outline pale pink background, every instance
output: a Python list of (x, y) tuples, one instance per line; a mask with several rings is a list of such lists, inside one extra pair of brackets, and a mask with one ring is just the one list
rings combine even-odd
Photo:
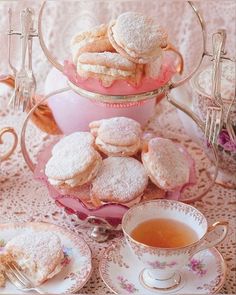
[[(190, 9), (184, 1), (160, 1), (156, 0), (124, 1), (111, 0), (103, 1), (89, 0), (81, 2), (56, 0), (58, 1), (50, 1), (44, 23), (45, 37), (49, 46), (57, 57), (63, 60), (68, 54), (68, 41), (75, 32), (103, 22), (115, 17), (123, 11), (132, 10), (142, 11), (154, 16), (167, 27), (173, 41), (179, 48), (184, 55), (188, 70), (198, 57), (199, 53), (200, 39), (199, 29)], [(91, 278), (88, 283), (79, 293), (94, 294), (100, 295), (105, 294), (112, 294), (99, 277), (98, 267), (99, 261), (102, 257), (102, 250), (109, 245), (106, 243), (101, 245), (93, 242), (87, 235), (87, 231), (80, 226), (77, 219), (64, 213), (48, 196), (47, 189), (35, 180), (25, 163), (20, 150), (20, 145), (8, 161), (1, 163), (0, 192), (0, 223), (11, 222), (42, 221), (54, 223), (69, 229), (82, 236), (90, 245), (93, 252), (93, 262), (94, 270)], [(229, 270), (224, 287), (219, 293), (224, 294), (236, 294), (235, 273), (235, 191), (215, 185), (213, 189), (200, 201), (193, 204), (205, 214), (209, 222), (226, 219), (230, 221), (230, 231), (227, 239), (218, 248), (223, 255), (227, 262)], [(235, 0), (229, 1), (204, 0), (197, 3), (207, 24), (208, 36), (208, 46), (210, 50), (211, 34), (219, 28), (225, 28), (228, 34), (227, 45), (229, 55), (235, 55), (236, 47), (236, 36), (235, 16), (236, 4)], [(17, 17), (21, 8), (27, 5), (33, 6), (37, 12), (41, 2), (37, 0), (25, 1), (0, 1), (0, 73), (7, 73), (8, 69), (6, 57), (7, 51), (6, 39), (7, 17), (8, 6), (12, 7)], [(7, 105), (11, 92), (5, 87), (0, 84), (0, 127), (13, 126), (19, 135), (26, 114), (14, 111)], [(155, 129), (162, 123), (159, 129), (171, 131), (175, 134), (181, 134), (185, 137), (184, 130), (179, 121), (175, 111), (168, 103), (164, 101), (161, 105), (165, 111), (162, 122), (158, 120), (162, 108), (158, 109), (148, 128)], [(45, 57), (36, 39), (34, 46), (34, 67), (38, 83), (39, 92), (43, 91), (45, 78), (51, 67)], [(28, 129), (27, 144), (30, 148), (30, 153), (36, 155), (41, 148), (43, 143), (48, 139), (48, 135), (41, 132), (34, 126), (29, 124)], [(19, 63), (19, 52), (17, 48), (14, 53), (16, 65)], [(187, 136), (186, 142), (192, 142)], [(60, 85), (55, 85), (55, 88), (60, 88)], [(198, 161), (202, 161), (201, 154)], [(20, 19), (16, 17), (15, 23)]]

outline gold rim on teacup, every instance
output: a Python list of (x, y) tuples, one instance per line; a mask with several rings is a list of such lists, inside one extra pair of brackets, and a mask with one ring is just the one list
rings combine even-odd
[(177, 250), (187, 248), (194, 245), (199, 244), (200, 241), (204, 240), (205, 236), (210, 232), (216, 228), (216, 226), (220, 225), (224, 226), (229, 224), (228, 223), (227, 221), (218, 221), (209, 226), (207, 221), (205, 217), (199, 210), (192, 206), (188, 204), (177, 201), (171, 200), (150, 200), (140, 203), (136, 204), (125, 213), (122, 219), (122, 230), (125, 235), (129, 236), (129, 239), (136, 243), (141, 245), (144, 247), (150, 248), (157, 249), (157, 247), (150, 246), (143, 243), (137, 241), (130, 236), (125, 230), (123, 226), (123, 221), (125, 218), (125, 216), (134, 210), (138, 207), (142, 207), (143, 204), (157, 202), (171, 202), (188, 207), (190, 207), (194, 210), (199, 213), (206, 222), (207, 230), (205, 234), (196, 242), (189, 244), (185, 246), (169, 248), (161, 248), (159, 249), (168, 250)]
[(11, 155), (14, 151), (17, 146), (18, 140), (17, 134), (16, 133), (14, 129), (10, 127), (6, 127), (0, 130), (0, 144), (3, 144), (3, 140), (2, 139), (3, 135), (9, 133), (13, 135), (13, 137), (14, 141), (12, 146), (10, 150), (6, 152), (3, 156), (0, 156), (0, 162), (7, 160)]
[[(181, 270), (188, 262), (192, 256), (201, 251), (215, 246), (224, 240), (228, 231), (228, 222), (224, 221), (218, 221), (209, 226), (207, 220), (203, 214), (193, 206), (172, 200), (153, 200), (141, 203), (134, 206), (125, 213), (122, 220), (122, 228), (126, 241), (132, 253), (141, 261), (144, 266), (140, 280), (149, 288), (163, 291), (176, 288), (176, 282), (179, 281), (178, 286), (180, 283), (184, 285), (184, 281), (181, 278)], [(132, 232), (138, 224), (151, 219), (159, 219), (157, 218), (173, 219), (181, 222), (190, 227), (195, 232), (198, 237), (197, 241), (181, 247), (176, 247), (166, 248), (149, 246), (132, 238)], [(219, 236), (208, 240), (208, 234), (214, 232), (218, 227), (222, 227), (223, 231)]]

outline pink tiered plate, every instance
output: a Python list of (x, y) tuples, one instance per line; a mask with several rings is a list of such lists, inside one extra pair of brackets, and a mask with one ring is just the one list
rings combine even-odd
[[(129, 208), (128, 206), (122, 204), (112, 203), (107, 203), (102, 205), (98, 207), (94, 207), (91, 203), (84, 201), (84, 196), (78, 194), (76, 197), (68, 194), (64, 194), (51, 185), (48, 181), (46, 176), (44, 172), (45, 166), (47, 162), (51, 156), (51, 151), (53, 146), (56, 142), (54, 142), (45, 147), (38, 155), (38, 159), (36, 167), (34, 173), (35, 178), (47, 186), (49, 193), (50, 197), (54, 199), (57, 205), (63, 207), (68, 214), (76, 214), (80, 220), (84, 220), (88, 217), (94, 217), (101, 218), (107, 221), (110, 225), (115, 226), (119, 225), (124, 214)], [(186, 158), (189, 163), (191, 172), (189, 184), (183, 187), (179, 187), (173, 192), (169, 192), (165, 193), (150, 182), (140, 201), (151, 199), (161, 198), (165, 197), (169, 199), (178, 199), (182, 201), (181, 197), (182, 193), (186, 188), (195, 184), (196, 183), (195, 168), (194, 160), (190, 156), (186, 150), (182, 148), (179, 149), (185, 154)]]

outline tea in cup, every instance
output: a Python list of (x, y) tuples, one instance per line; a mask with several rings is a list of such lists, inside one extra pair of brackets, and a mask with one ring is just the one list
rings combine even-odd
[(0, 144), (3, 144), (3, 140), (2, 139), (4, 134), (5, 134), (9, 133), (13, 135), (13, 139), (14, 139), (12, 146), (9, 151), (7, 151), (4, 155), (0, 155), (0, 164), (3, 161), (7, 160), (13, 152), (14, 151), (16, 147), (18, 142), (18, 138), (16, 133), (14, 129), (10, 127), (6, 127), (0, 130)]
[[(188, 263), (189, 260), (193, 255), (202, 250), (213, 247), (225, 239), (228, 229), (228, 221), (216, 222), (209, 227), (206, 219), (202, 213), (192, 206), (177, 201), (167, 200), (153, 200), (136, 205), (127, 211), (123, 217), (122, 222), (122, 229), (124, 233), (126, 241), (134, 255), (135, 255), (145, 267), (139, 275), (140, 281), (145, 287), (151, 288), (157, 290), (170, 290), (184, 283), (184, 279), (181, 275), (181, 268)], [(218, 227), (223, 230), (217, 238), (210, 239), (214, 231), (218, 231)]]

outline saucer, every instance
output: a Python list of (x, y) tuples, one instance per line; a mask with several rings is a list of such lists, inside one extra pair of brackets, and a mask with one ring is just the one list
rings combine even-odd
[(188, 265), (183, 268), (180, 273), (182, 282), (177, 287), (167, 291), (158, 291), (149, 287), (145, 287), (143, 283), (140, 279), (140, 273), (144, 270), (145, 266), (133, 255), (129, 247), (126, 243), (124, 238), (112, 243), (104, 252), (102, 260), (100, 262), (99, 269), (101, 277), (107, 286), (116, 294), (146, 294), (144, 295), (159, 294), (212, 294), (218, 292), (222, 287), (225, 281), (226, 275), (226, 265), (222, 256), (215, 248), (204, 250), (193, 256)]
[[(91, 250), (84, 240), (72, 232), (61, 227), (47, 223), (29, 223), (18, 223), (0, 224), (0, 251), (6, 242), (17, 235), (24, 233), (35, 231), (47, 231), (55, 233), (60, 239), (63, 246), (63, 250), (65, 254), (65, 265), (61, 272), (56, 275), (39, 286), (46, 294), (57, 294), (74, 293), (83, 287), (90, 277), (92, 271), (91, 256)], [(18, 290), (7, 279), (6, 286), (0, 289), (0, 294), (22, 294), (22, 292)]]

